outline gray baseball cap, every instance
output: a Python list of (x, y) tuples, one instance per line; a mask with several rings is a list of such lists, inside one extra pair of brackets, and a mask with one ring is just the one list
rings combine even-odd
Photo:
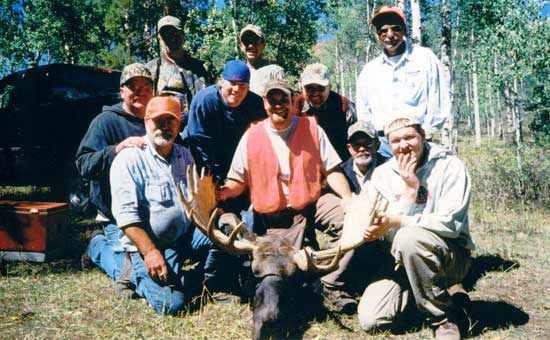
[(268, 93), (273, 90), (277, 89), (280, 90), (290, 96), (292, 92), (290, 87), (286, 81), (277, 79), (273, 79), (273, 80), (268, 81), (266, 85), (265, 86), (264, 97), (267, 97)]
[(348, 141), (357, 133), (361, 132), (373, 139), (378, 139), (378, 135), (376, 130), (374, 126), (370, 123), (365, 121), (360, 120), (352, 124), (348, 129)]
[(120, 86), (124, 85), (126, 82), (135, 77), (144, 77), (153, 81), (153, 79), (150, 70), (144, 65), (140, 63), (133, 63), (125, 66), (121, 74), (120, 81)]
[(317, 84), (323, 86), (328, 86), (330, 83), (330, 76), (328, 68), (326, 65), (319, 63), (315, 63), (313, 64), (307, 65), (301, 75), (301, 85), (304, 86), (311, 84)]

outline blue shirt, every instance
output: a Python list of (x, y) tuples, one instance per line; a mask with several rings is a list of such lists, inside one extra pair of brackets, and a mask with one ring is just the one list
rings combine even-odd
[(224, 103), (218, 85), (212, 85), (200, 91), (193, 99), (191, 105), (188, 124), (184, 133), (184, 137), (189, 144), (190, 149), (199, 168), (205, 167), (209, 169), (216, 180), (224, 180), (229, 169), (231, 162), (239, 141), (252, 122), (258, 121), (267, 117), (261, 97), (249, 91), (247, 95), (238, 107), (232, 108)]
[[(146, 229), (156, 246), (161, 249), (171, 246), (181, 236), (192, 231), (192, 224), (186, 217), (178, 198), (176, 184), (182, 183), (185, 191), (187, 183), (186, 174), (187, 166), (194, 164), (189, 150), (175, 143), (168, 160), (158, 154), (152, 145), (150, 139), (146, 136), (147, 148), (125, 148), (117, 156), (111, 166), (110, 177), (112, 200), (112, 211), (118, 226), (122, 229), (127, 226), (140, 224)], [(138, 251), (131, 241), (125, 235), (120, 238), (125, 251)]]

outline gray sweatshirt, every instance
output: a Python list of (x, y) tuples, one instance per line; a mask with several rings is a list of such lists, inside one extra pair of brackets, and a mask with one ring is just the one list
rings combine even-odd
[[(423, 203), (415, 203), (402, 198), (404, 183), (400, 175), (395, 157), (375, 169), (371, 179), (373, 185), (389, 202), (388, 211), (401, 213), (401, 228), (423, 228), (429, 230), (442, 237), (450, 239), (457, 239), (459, 245), (471, 250), (475, 249), (469, 230), (468, 214), (471, 186), (471, 179), (463, 162), (456, 157), (448, 154), (446, 150), (439, 146), (426, 142), (424, 152), (429, 152), (426, 162), (415, 171), (422, 187), (427, 188), (427, 200)], [(391, 229), (386, 236), (389, 241), (393, 240), (396, 229)]]

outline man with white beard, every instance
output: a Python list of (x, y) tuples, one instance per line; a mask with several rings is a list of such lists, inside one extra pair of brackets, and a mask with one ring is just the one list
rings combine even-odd
[[(147, 134), (143, 137), (146, 147), (126, 148), (117, 155), (111, 167), (110, 177), (112, 200), (112, 211), (118, 226), (125, 234), (121, 237), (122, 251), (115, 250), (103, 235), (95, 236), (90, 242), (88, 253), (92, 261), (102, 269), (114, 280), (118, 279), (125, 257), (129, 257), (131, 261), (130, 283), (134, 285), (136, 294), (145, 298), (157, 313), (174, 315), (187, 307), (191, 297), (200, 292), (200, 284), (204, 279), (204, 272), (210, 272), (213, 267), (213, 259), (209, 254), (212, 244), (210, 240), (196, 228), (185, 215), (179, 203), (176, 185), (182, 184), (185, 190), (187, 183), (186, 168), (194, 163), (190, 153), (185, 147), (173, 143), (179, 132), (181, 113), (181, 105), (179, 100), (170, 96), (152, 98), (147, 107), (144, 120)], [(183, 271), (182, 264), (186, 258), (200, 262), (194, 271)]]
[(385, 162), (386, 158), (377, 152), (380, 145), (377, 132), (373, 125), (365, 121), (358, 121), (348, 128), (348, 139), (347, 148), (351, 156), (347, 161), (343, 162), (340, 166), (346, 177), (353, 192), (358, 194), (370, 178), (373, 171), (377, 166)]

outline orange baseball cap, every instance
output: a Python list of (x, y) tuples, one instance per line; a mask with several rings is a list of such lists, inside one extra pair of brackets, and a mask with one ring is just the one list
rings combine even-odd
[(176, 98), (172, 96), (158, 96), (151, 99), (148, 104), (146, 110), (145, 119), (152, 119), (164, 115), (169, 115), (174, 117), (178, 120), (181, 120), (181, 105), (180, 101)]
[(384, 5), (378, 9), (370, 19), (370, 23), (377, 28), (381, 26), (381, 20), (388, 17), (396, 17), (400, 19), (403, 23), (404, 27), (406, 27), (406, 18), (404, 12), (398, 7), (394, 6)]

